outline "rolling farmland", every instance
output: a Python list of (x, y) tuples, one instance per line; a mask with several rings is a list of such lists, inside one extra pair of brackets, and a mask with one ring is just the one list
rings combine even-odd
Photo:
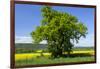
[[(48, 46), (45, 44), (37, 44), (39, 45), (31, 44), (23, 44), (19, 43), (21, 44), (15, 44), (16, 53), (15, 56), (16, 66), (30, 65), (33, 64), (31, 65), (42, 64), (47, 64), (58, 63), (67, 62), (65, 63), (75, 62), (79, 62), (90, 61), (94, 61), (95, 57), (94, 59), (94, 48), (92, 47), (77, 47), (73, 48), (73, 52), (71, 52), (71, 58), (69, 57), (62, 57), (54, 59), (50, 59), (49, 57), (51, 56), (51, 52), (50, 54), (46, 48)], [(67, 54), (67, 52), (64, 52), (64, 54)]]

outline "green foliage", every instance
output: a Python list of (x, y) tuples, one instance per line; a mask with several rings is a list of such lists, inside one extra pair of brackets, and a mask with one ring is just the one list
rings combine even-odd
[(70, 42), (72, 41), (76, 41), (78, 44), (78, 39), (79, 41), (80, 37), (85, 37), (87, 33), (87, 28), (83, 23), (79, 22), (77, 18), (74, 16), (65, 12), (60, 12), (53, 9), (51, 8), (53, 7), (48, 6), (44, 6), (41, 10), (43, 18), (43, 20), (41, 22), (41, 26), (38, 26), (35, 31), (32, 31), (31, 35), (34, 41), (34, 43), (38, 43), (43, 40), (47, 40), (48, 44), (48, 48), (49, 52), (53, 53), (52, 54), (52, 57), (55, 57), (53, 58), (61, 56), (63, 52), (67, 51), (69, 56), (71, 51), (72, 51), (72, 47), (75, 46)]

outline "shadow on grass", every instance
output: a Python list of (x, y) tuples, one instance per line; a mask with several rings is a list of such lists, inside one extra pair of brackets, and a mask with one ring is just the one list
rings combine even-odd
[(87, 57), (94, 56), (89, 53), (75, 53), (77, 54), (73, 54), (67, 55), (68, 54), (63, 54), (62, 57), (73, 57), (71, 58), (78, 57)]

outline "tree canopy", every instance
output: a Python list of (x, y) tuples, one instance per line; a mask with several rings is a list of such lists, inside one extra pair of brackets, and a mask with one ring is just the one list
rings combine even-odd
[(41, 25), (36, 28), (36, 30), (31, 32), (31, 35), (34, 41), (34, 43), (38, 43), (43, 40), (46, 40), (48, 45), (48, 49), (50, 53), (51, 51), (52, 57), (56, 58), (54, 57), (58, 57), (62, 55), (64, 51), (65, 53), (65, 50), (68, 54), (69, 56), (70, 54), (71, 50), (72, 52), (72, 47), (75, 45), (71, 42), (74, 41), (78, 43), (78, 40), (82, 37), (86, 37), (87, 31), (87, 27), (74, 16), (70, 14), (65, 12), (61, 12), (53, 9), (52, 7), (48, 6), (43, 6), (43, 9), (42, 7), (41, 11), (43, 18), (41, 22)]

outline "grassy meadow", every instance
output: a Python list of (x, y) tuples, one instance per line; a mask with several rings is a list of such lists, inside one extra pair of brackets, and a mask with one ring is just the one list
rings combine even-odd
[(47, 51), (49, 50), (46, 50), (47, 45), (43, 44), (36, 45), (34, 44), (15, 44), (15, 48), (16, 49), (15, 53), (16, 51), (15, 58), (15, 62), (16, 66), (30, 65), (34, 65), (41, 64), (39, 65), (43, 64), (47, 64), (62, 63), (68, 63), (79, 62), (94, 61), (94, 48), (92, 47), (77, 47), (73, 48), (73, 53), (72, 51), (70, 57), (66, 56), (67, 52), (62, 53), (64, 54), (64, 56), (57, 58), (54, 59), (50, 58), (51, 55), (52, 54)]

